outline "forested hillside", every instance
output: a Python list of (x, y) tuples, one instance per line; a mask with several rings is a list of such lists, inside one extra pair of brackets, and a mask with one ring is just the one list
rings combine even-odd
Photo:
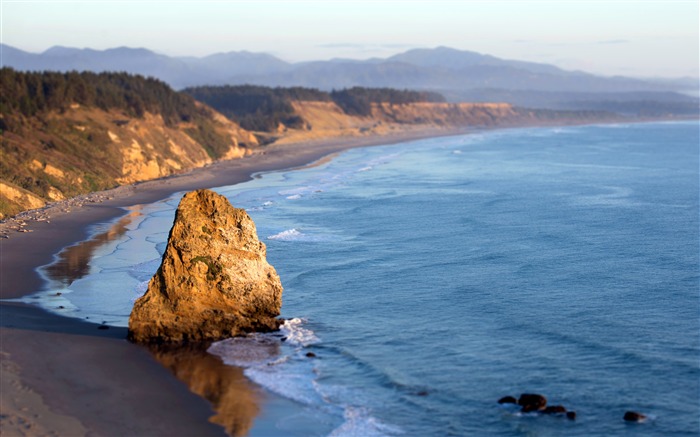
[(2, 132), (0, 171), (0, 218), (53, 201), (119, 185), (157, 178), (202, 166), (215, 160), (241, 157), (253, 152), (255, 147), (271, 143), (281, 145), (341, 137), (371, 136), (404, 133), (408, 130), (432, 130), (476, 127), (608, 121), (617, 117), (609, 113), (585, 111), (553, 111), (520, 109), (506, 103), (446, 103), (442, 95), (430, 92), (358, 87), (327, 92), (309, 88), (271, 88), (256, 86), (196, 87), (177, 92), (159, 80), (125, 73), (30, 72), (24, 73), (5, 68), (0, 70), (0, 128)]
[(280, 124), (290, 128), (304, 128), (305, 122), (294, 109), (293, 102), (333, 102), (341, 108), (346, 115), (370, 117), (372, 111), (372, 104), (380, 103), (397, 104), (407, 104), (421, 102), (445, 102), (444, 97), (436, 93), (384, 88), (367, 88), (357, 87), (329, 92), (321, 91), (316, 89), (299, 87), (284, 88), (280, 87), (273, 88), (260, 86), (244, 85), (240, 86), (207, 86), (186, 88), (183, 92), (212, 107), (238, 123), (247, 130), (271, 132), (279, 128)]
[(244, 147), (258, 144), (254, 137), (229, 120), (185, 94), (176, 92), (159, 80), (121, 73), (34, 72), (24, 73), (3, 67), (0, 71), (0, 127), (2, 131), (0, 170), (0, 215), (13, 214), (29, 205), (40, 206), (46, 201), (60, 199), (121, 184), (163, 176), (185, 169), (203, 165), (216, 159), (243, 155)]

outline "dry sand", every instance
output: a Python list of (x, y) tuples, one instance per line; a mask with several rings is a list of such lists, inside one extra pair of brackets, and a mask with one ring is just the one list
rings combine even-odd
[[(34, 306), (5, 301), (0, 303), (0, 356), (2, 376), (0, 380), (0, 436), (43, 436), (120, 435), (143, 436), (194, 436), (225, 435), (223, 428), (208, 421), (215, 413), (210, 403), (190, 391), (173, 373), (177, 373), (181, 380), (192, 379), (192, 371), (217, 367), (207, 358), (183, 365), (181, 358), (164, 357), (125, 341), (126, 330), (121, 328), (97, 329), (97, 325), (50, 314)], [(384, 136), (339, 138), (265, 147), (258, 153), (242, 159), (221, 162), (184, 174), (115, 189), (54, 204), (0, 224), (0, 299), (21, 297), (40, 290), (43, 282), (34, 269), (50, 262), (61, 249), (87, 238), (89, 225), (112, 220), (125, 214), (125, 207), (158, 201), (176, 192), (230, 185), (249, 180), (254, 173), (300, 167), (337, 152), (351, 148), (394, 143), (423, 138), (464, 133), (465, 130), (416, 129)], [(222, 412), (217, 410), (217, 423), (225, 423), (230, 433), (244, 434), (258, 411), (254, 404), (230, 413), (231, 418), (221, 418)], [(231, 386), (247, 399), (256, 399), (261, 395), (239, 377), (226, 374)], [(179, 370), (172, 368), (171, 363), (180, 363)]]

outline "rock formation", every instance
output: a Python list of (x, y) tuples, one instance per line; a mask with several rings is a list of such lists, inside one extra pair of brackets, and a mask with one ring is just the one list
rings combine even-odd
[(565, 416), (571, 420), (576, 420), (576, 412), (567, 410), (564, 406), (560, 405), (547, 406), (547, 400), (544, 396), (539, 394), (524, 393), (517, 399), (512, 396), (505, 396), (499, 399), (498, 403), (502, 405), (516, 405), (521, 407), (521, 413), (536, 413), (546, 415)]
[(499, 404), (517, 404), (517, 399), (516, 399), (512, 396), (505, 396), (501, 398), (498, 401)]
[(547, 405), (547, 401), (545, 397), (539, 394), (531, 394), (525, 393), (520, 395), (518, 399), (518, 403), (522, 408), (522, 412), (527, 413), (527, 412), (540, 411), (545, 409)]
[(559, 414), (566, 414), (567, 412), (566, 408), (563, 406), (559, 405), (555, 405), (553, 406), (548, 406), (542, 410), (541, 409), (542, 414), (552, 414), (550, 415)]
[(647, 416), (641, 413), (633, 411), (626, 411), (623, 417), (623, 420), (629, 422), (644, 422), (647, 418)]
[(149, 283), (147, 292), (136, 301), (129, 320), (129, 340), (140, 343), (179, 343), (212, 341), (251, 332), (276, 330), (281, 322), (275, 318), (280, 313), (282, 288), (279, 277), (273, 267), (266, 262), (266, 246), (258, 240), (255, 224), (245, 211), (233, 207), (225, 197), (208, 190), (198, 190), (185, 195), (179, 204), (160, 268)]

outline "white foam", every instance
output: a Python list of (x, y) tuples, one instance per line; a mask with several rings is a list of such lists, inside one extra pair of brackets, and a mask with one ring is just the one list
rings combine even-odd
[(378, 437), (405, 434), (400, 428), (384, 423), (371, 415), (368, 409), (360, 407), (346, 407), (344, 413), (345, 422), (329, 434), (329, 437)]
[(626, 187), (607, 186), (603, 187), (598, 187), (598, 189), (607, 191), (609, 192), (599, 194), (578, 196), (578, 197), (574, 199), (575, 203), (588, 206), (598, 205), (603, 206), (619, 206), (634, 207), (642, 205), (641, 203), (633, 201), (631, 198), (633, 193), (632, 189)]
[(150, 280), (146, 280), (146, 281), (141, 282), (135, 287), (134, 291), (137, 296), (135, 296), (133, 300), (135, 301), (137, 298), (142, 296), (147, 291)]
[[(281, 326), (280, 333), (272, 334), (255, 334), (245, 337), (237, 337), (216, 342), (211, 345), (207, 352), (220, 356), (225, 364), (244, 368), (244, 374), (252, 381), (272, 392), (305, 405), (323, 407), (325, 403), (315, 388), (314, 381), (316, 374), (313, 361), (306, 357), (299, 351), (305, 346), (319, 341), (312, 330), (302, 327), (305, 321), (301, 319), (290, 319)], [(286, 336), (286, 341), (281, 341), (281, 335)]]
[(323, 401), (314, 389), (313, 380), (314, 376), (313, 369), (302, 366), (288, 364), (285, 362), (281, 364), (271, 364), (264, 366), (249, 367), (244, 370), (244, 375), (257, 384), (274, 393), (307, 406), (323, 406)]
[(266, 237), (270, 240), (291, 241), (300, 240), (303, 235), (301, 232), (294, 228), (292, 229), (286, 230), (274, 235)]
[(404, 434), (400, 428), (384, 423), (370, 414), (371, 409), (361, 406), (366, 400), (361, 391), (350, 387), (321, 384), (317, 379), (319, 372), (319, 361), (305, 357), (305, 347), (321, 342), (313, 331), (306, 327), (307, 320), (302, 318), (293, 318), (285, 321), (280, 328), (280, 332), (271, 334), (253, 334), (246, 337), (238, 337), (215, 342), (209, 347), (208, 352), (220, 357), (225, 364), (244, 368), (244, 375), (253, 382), (271, 392), (320, 412), (338, 417), (342, 413), (344, 422), (329, 435), (335, 437), (350, 437), (354, 436), (371, 437), (390, 436)]
[(293, 228), (281, 232), (277, 234), (271, 235), (266, 238), (269, 240), (286, 241), (290, 242), (294, 241), (303, 242), (322, 242), (331, 240), (335, 237), (325, 234), (322, 235), (308, 234), (299, 230), (300, 229)]
[(280, 358), (280, 347), (279, 340), (263, 335), (252, 335), (245, 337), (237, 337), (215, 342), (209, 347), (208, 352), (220, 357), (224, 363), (233, 366), (242, 367), (246, 368), (256, 366), (263, 366), (274, 362)]
[(284, 196), (288, 199), (299, 199), (304, 195), (311, 194), (320, 190), (321, 187), (315, 185), (313, 186), (303, 186), (290, 189), (284, 190), (278, 192), (279, 195)]
[(379, 165), (384, 165), (389, 163), (395, 160), (403, 154), (399, 152), (391, 153), (377, 157), (377, 158), (372, 159), (368, 162), (368, 166), (373, 167)]
[(147, 282), (156, 272), (160, 266), (162, 262), (162, 258), (156, 258), (149, 261), (144, 262), (136, 264), (128, 268), (128, 273), (135, 279)]
[(286, 336), (286, 342), (292, 345), (306, 347), (312, 344), (318, 343), (320, 341), (313, 331), (302, 326), (306, 323), (306, 320), (299, 318), (287, 319), (280, 328), (280, 332)]

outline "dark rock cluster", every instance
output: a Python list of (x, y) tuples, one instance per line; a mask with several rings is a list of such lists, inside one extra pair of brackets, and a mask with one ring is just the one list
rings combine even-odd
[(512, 396), (506, 396), (498, 400), (498, 404), (514, 404), (520, 406), (523, 413), (534, 413), (565, 416), (571, 420), (576, 420), (576, 412), (567, 410), (564, 406), (559, 405), (547, 406), (547, 399), (543, 395), (530, 393), (522, 393), (518, 399)]
[[(522, 413), (536, 413), (550, 415), (558, 415), (565, 416), (572, 421), (576, 419), (576, 411), (568, 411), (563, 405), (547, 405), (547, 400), (542, 394), (522, 393), (518, 399), (512, 396), (504, 396), (498, 400), (498, 404), (512, 404), (520, 406)], [(633, 411), (626, 411), (622, 419), (627, 422), (633, 422), (640, 423), (646, 421), (647, 415)]]

